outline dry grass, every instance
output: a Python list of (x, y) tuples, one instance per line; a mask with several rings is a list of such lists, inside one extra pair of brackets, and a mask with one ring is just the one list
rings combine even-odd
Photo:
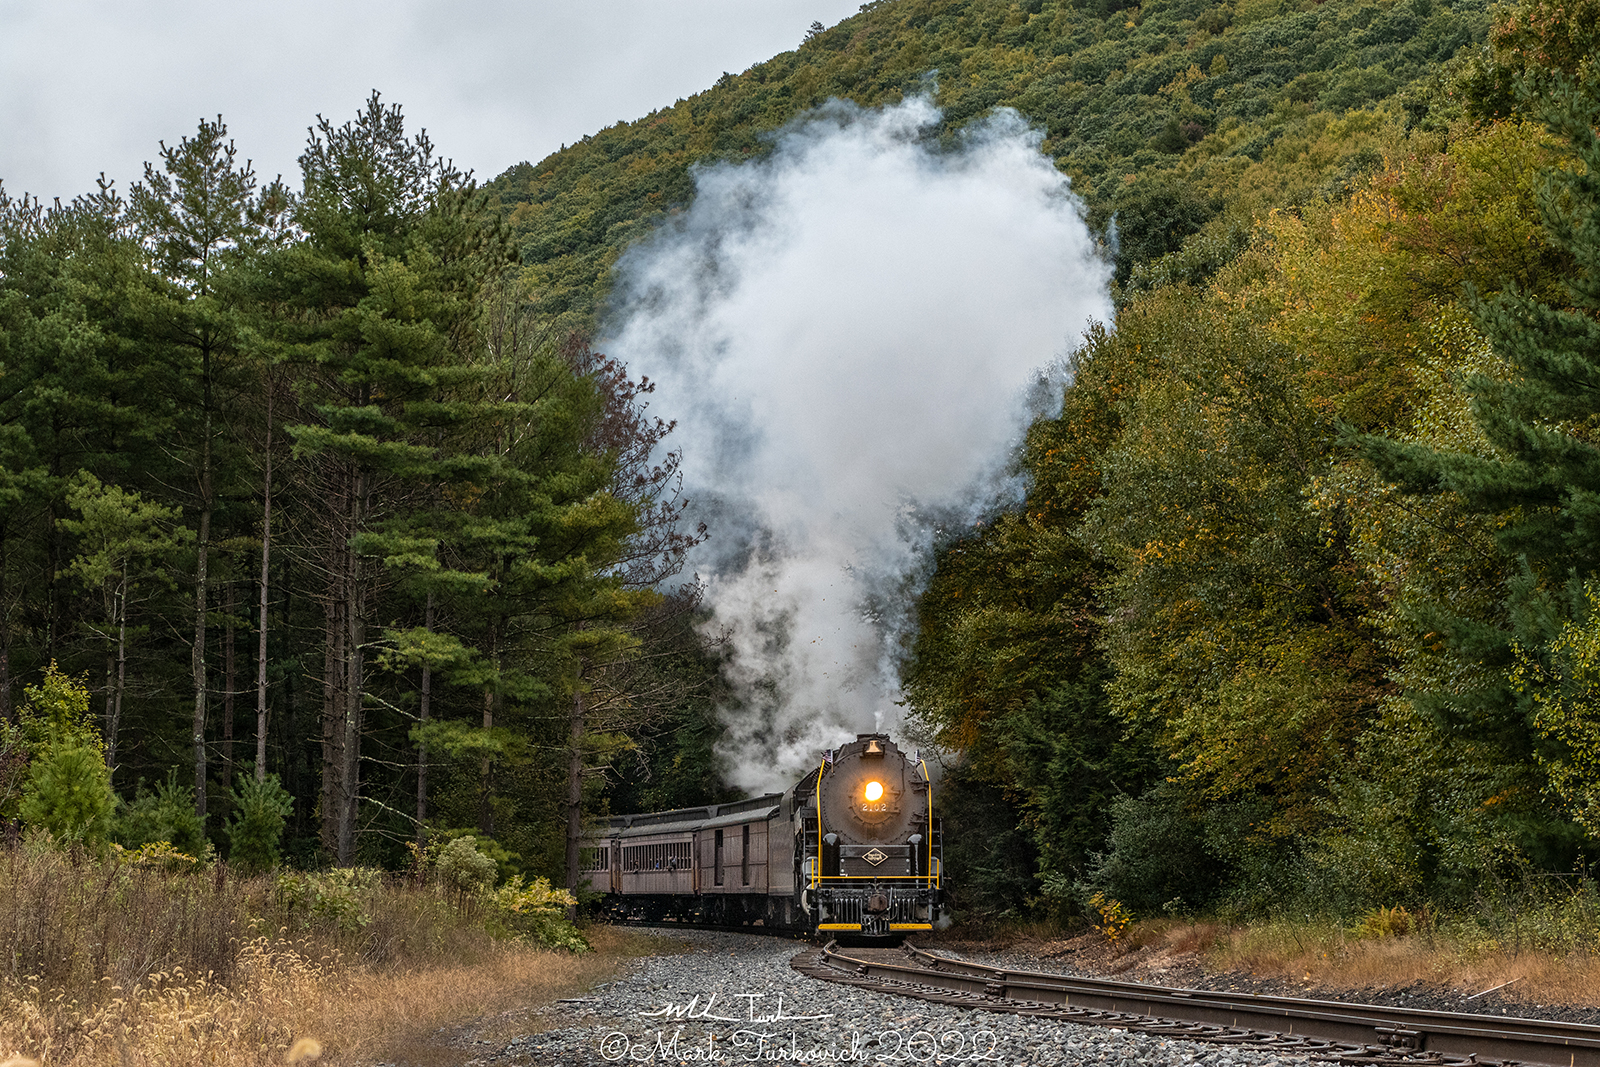
[(381, 885), (365, 902), (369, 921), (362, 925), (319, 924), (280, 911), (269, 881), (145, 870), (37, 849), (0, 854), (0, 1010), (0, 1062), (19, 1056), (62, 1067), (186, 1067), (286, 1063), (353, 1064), (393, 1059), (421, 1065), (459, 1059), (440, 1048), (438, 1031), (486, 1015), (497, 1016), (502, 1030), (527, 1030), (529, 1008), (592, 985), (613, 971), (621, 959), (642, 951), (638, 940), (596, 930), (596, 952), (580, 956), (492, 938), (433, 892), (402, 884)]
[(1529, 1005), (1600, 1006), (1600, 891), (1588, 878), (1548, 878), (1488, 886), (1471, 906), (1445, 916), (1424, 908), (1384, 907), (1344, 921), (1320, 917), (1247, 923), (1154, 918), (1133, 922), (1113, 942), (1082, 924), (1069, 929), (1053, 923), (966, 924), (918, 941), (984, 951), (1016, 951), (1052, 959), (1067, 959), (1088, 971), (1166, 984), (1180, 984), (1198, 979), (1202, 973), (1228, 973), (1323, 991), (1412, 987), (1419, 983), (1474, 995), (1505, 986), (1485, 1007), (1508, 1000)]
[(1353, 930), (1332, 924), (1302, 923), (1276, 923), (1226, 929), (1214, 926), (1170, 929), (1165, 938), (1173, 948), (1209, 942), (1205, 952), (1208, 965), (1214, 969), (1283, 977), (1319, 986), (1342, 988), (1389, 987), (1424, 982), (1476, 993), (1510, 982), (1516, 998), (1543, 1004), (1600, 1005), (1600, 958), (1594, 950), (1554, 949), (1537, 945), (1508, 945), (1460, 927), (1428, 928), (1400, 936), (1357, 937)]
[[(658, 949), (652, 938), (596, 926), (587, 932), (595, 952), (579, 956), (508, 945), (493, 957), (470, 967), (440, 968), (373, 982), (361, 991), (361, 999), (370, 1007), (357, 1018), (342, 1018), (336, 1012), (325, 1032), (350, 1031), (358, 1025), (367, 1029), (366, 1051), (347, 1062), (381, 1060), (419, 1067), (431, 1067), (436, 1063), (459, 1063), (461, 1056), (445, 1048), (443, 1031), (471, 1021), (476, 1036), (505, 1040), (562, 1023), (535, 1015), (535, 1009), (611, 978), (625, 961)], [(381, 1012), (382, 1019), (370, 1018), (370, 1010)]]

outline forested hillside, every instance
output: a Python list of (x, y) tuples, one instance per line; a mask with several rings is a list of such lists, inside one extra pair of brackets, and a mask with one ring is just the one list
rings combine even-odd
[(715, 87), (640, 119), (607, 128), (535, 165), (515, 166), (491, 182), (520, 243), (541, 311), (586, 327), (606, 289), (605, 272), (623, 248), (692, 195), (692, 165), (741, 158), (766, 150), (771, 132), (832, 96), (872, 105), (932, 91), (951, 134), (994, 107), (1015, 107), (1039, 129), (1046, 150), (1071, 177), (1101, 229), (1116, 212), (1119, 273), (1171, 249), (1216, 216), (1238, 218), (1344, 191), (1352, 179), (1380, 165), (1386, 125), (1425, 123), (1441, 101), (1424, 87), (1463, 46), (1483, 39), (1489, 25), (1485, 4), (1346, 0), (1292, 4), (1278, 0), (1160, 0), (1139, 4), (1058, 0), (894, 0), (863, 5), (861, 13), (829, 29), (814, 27), (797, 50), (721, 79)]

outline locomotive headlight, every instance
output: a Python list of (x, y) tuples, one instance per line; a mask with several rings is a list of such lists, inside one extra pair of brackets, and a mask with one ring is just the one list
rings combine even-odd
[(869, 781), (865, 787), (864, 794), (866, 801), (870, 802), (874, 802), (878, 801), (882, 798), (884, 791), (883, 785), (877, 781)]

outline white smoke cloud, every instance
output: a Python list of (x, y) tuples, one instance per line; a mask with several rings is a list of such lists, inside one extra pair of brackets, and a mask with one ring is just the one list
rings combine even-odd
[(1040, 138), (1013, 111), (998, 112), (943, 146), (935, 137), (941, 113), (926, 97), (871, 111), (835, 101), (787, 128), (763, 160), (700, 170), (693, 205), (620, 262), (606, 349), (656, 382), (655, 412), (677, 420), (689, 492), (709, 510), (712, 536), (695, 566), (706, 582), (716, 630), (729, 629), (737, 706), (722, 709), (731, 729), (725, 751), (732, 781), (748, 789), (781, 788), (814, 763), (819, 749), (898, 724), (897, 629), (906, 609), (905, 582), (926, 546), (916, 516), (965, 508), (994, 489), (1025, 426), (1028, 394), (1092, 319), (1108, 317), (1107, 271), (1066, 182), (1040, 150)]

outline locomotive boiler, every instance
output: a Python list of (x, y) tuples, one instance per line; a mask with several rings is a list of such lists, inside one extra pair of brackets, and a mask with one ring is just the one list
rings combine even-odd
[(864, 734), (839, 749), (824, 754), (817, 767), (788, 790), (733, 803), (613, 817), (589, 836), (584, 853), (586, 885), (602, 896), (602, 911), (614, 919), (677, 920), (776, 927), (823, 935), (882, 940), (950, 924), (943, 876), (941, 830), (924, 761), (904, 754), (885, 734)]

